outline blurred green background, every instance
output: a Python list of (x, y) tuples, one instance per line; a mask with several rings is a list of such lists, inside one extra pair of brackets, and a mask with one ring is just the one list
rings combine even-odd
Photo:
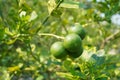
[[(0, 0), (0, 80), (120, 80), (120, 22), (119, 24), (120, 18), (120, 0), (63, 0), (8, 0)], [(73, 59), (68, 58), (64, 61), (56, 59), (50, 54), (49, 50), (52, 44), (57, 41), (61, 41), (61, 39), (55, 37), (52, 35), (56, 35), (60, 37), (65, 37), (68, 33), (68, 29), (76, 23), (79, 23), (86, 29), (87, 35), (83, 42), (84, 51), (82, 55), (78, 58), (73, 60)], [(51, 34), (52, 36), (47, 35)]]

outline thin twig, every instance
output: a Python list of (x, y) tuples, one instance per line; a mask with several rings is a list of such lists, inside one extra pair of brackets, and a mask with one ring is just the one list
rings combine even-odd
[[(45, 24), (48, 20), (50, 18), (51, 14), (49, 14), (44, 20), (41, 25), (36, 31), (35, 34), (37, 34), (41, 28), (41, 26)], [(51, 13), (58, 8), (63, 1), (64, 0), (59, 0), (58, 4), (56, 6), (52, 11)]]
[(104, 47), (106, 43), (115, 38), (116, 38), (116, 37), (120, 32), (120, 30), (117, 31), (113, 34), (109, 36), (104, 40), (103, 41), (101, 47), (102, 49)]
[(48, 15), (44, 20), (39, 28), (37, 29), (35, 33), (38, 33), (40, 30), (42, 25), (44, 25), (47, 21), (49, 19), (50, 15)]
[(29, 43), (28, 46), (30, 50), (31, 55), (34, 59), (40, 63), (40, 60), (35, 56), (34, 55), (32, 51), (32, 49)]
[(63, 1), (64, 0), (59, 0), (59, 1), (56, 7), (54, 8), (57, 9), (58, 8)]
[(68, 33), (68, 32), (67, 28), (63, 25), (63, 27), (66, 33)]
[(42, 36), (49, 36), (54, 37), (58, 39), (62, 39), (63, 41), (64, 37), (53, 34), (47, 33), (41, 33), (37, 35)]

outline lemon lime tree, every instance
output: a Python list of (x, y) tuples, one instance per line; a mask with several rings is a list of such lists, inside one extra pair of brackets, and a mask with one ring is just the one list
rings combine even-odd
[(120, 10), (119, 12), (120, 6), (120, 0), (0, 0), (0, 80), (120, 80)]

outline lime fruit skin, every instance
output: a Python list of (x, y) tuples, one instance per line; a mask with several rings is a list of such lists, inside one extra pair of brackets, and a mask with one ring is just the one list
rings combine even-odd
[(64, 39), (63, 44), (65, 48), (66, 49), (71, 52), (73, 52), (77, 50), (78, 48), (79, 50), (79, 48), (82, 44), (82, 39), (79, 37), (80, 36), (74, 33), (70, 34), (68, 34)]
[(63, 42), (57, 42), (53, 43), (50, 49), (50, 52), (55, 58), (60, 59), (64, 59), (67, 55), (68, 54), (66, 50), (63, 45)]
[(73, 58), (77, 58), (82, 55), (83, 51), (83, 47), (81, 46), (80, 45), (79, 49), (73, 52), (69, 52), (68, 55)]
[(83, 40), (85, 38), (86, 34), (86, 32), (84, 28), (80, 25), (78, 26), (72, 26), (68, 31), (68, 33), (74, 33), (78, 34), (81, 38)]

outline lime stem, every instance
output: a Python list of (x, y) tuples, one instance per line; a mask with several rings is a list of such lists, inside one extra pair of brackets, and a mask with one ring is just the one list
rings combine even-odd
[(58, 39), (62, 39), (63, 41), (64, 37), (53, 34), (47, 33), (41, 33), (37, 35), (42, 36), (50, 36), (54, 37)]

